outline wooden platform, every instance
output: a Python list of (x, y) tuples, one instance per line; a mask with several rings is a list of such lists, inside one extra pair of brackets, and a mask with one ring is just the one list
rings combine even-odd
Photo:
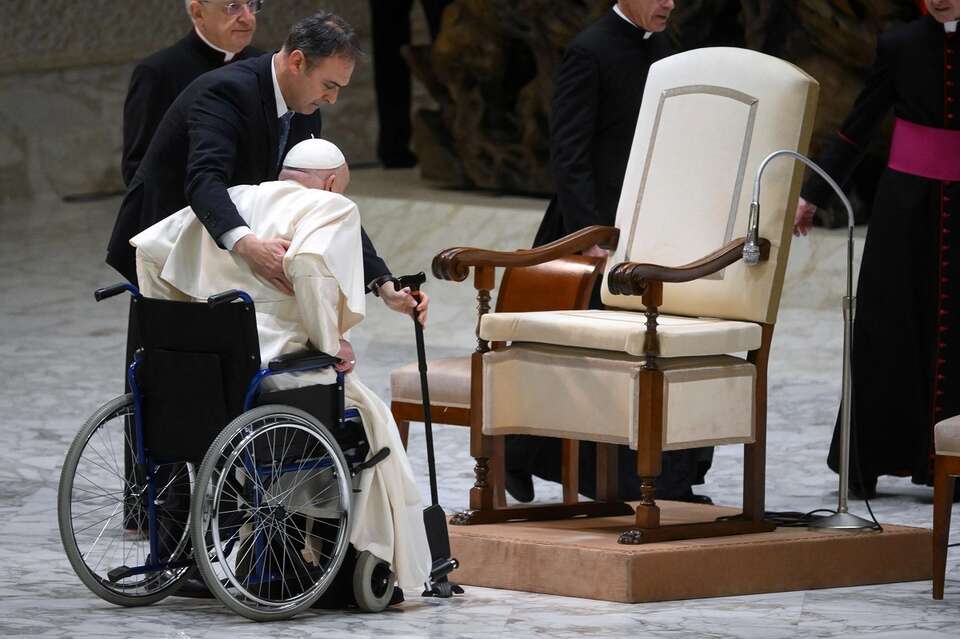
[[(461, 566), (452, 577), (461, 584), (631, 603), (751, 594), (931, 579), (931, 530), (885, 524), (883, 532), (851, 532), (817, 531), (801, 528), (781, 528), (769, 533), (631, 546), (617, 544), (618, 534), (631, 526), (632, 517), (606, 518), (464, 526), (449, 526), (452, 549)], [(704, 520), (736, 513), (735, 509), (661, 501), (663, 523)]]

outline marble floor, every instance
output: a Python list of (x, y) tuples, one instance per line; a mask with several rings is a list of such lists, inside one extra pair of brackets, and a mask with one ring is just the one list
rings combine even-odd
[[(101, 261), (118, 203), (116, 199), (68, 204), (52, 201), (0, 205), (0, 411), (6, 417), (0, 454), (0, 635), (7, 637), (331, 637), (772, 637), (872, 637), (935, 638), (957, 636), (960, 625), (960, 561), (951, 557), (945, 601), (932, 601), (929, 582), (648, 604), (628, 605), (469, 587), (466, 596), (453, 600), (426, 600), (409, 591), (408, 602), (383, 614), (312, 613), (266, 627), (241, 620), (215, 602), (173, 598), (150, 608), (120, 609), (92, 596), (74, 575), (62, 552), (56, 525), (56, 488), (64, 451), (81, 423), (99, 404), (120, 393), (126, 304), (118, 301), (95, 304), (90, 291), (118, 279)], [(840, 316), (832, 282), (839, 279), (843, 255), (837, 234), (821, 231), (795, 244), (771, 359), (767, 501), (769, 510), (809, 510), (836, 505), (836, 479), (823, 464), (839, 395)], [(417, 185), (413, 172), (356, 171), (353, 189), (367, 228), (395, 272), (429, 269), (429, 257), (440, 247), (471, 244), (499, 248), (527, 246), (545, 203), (539, 200), (434, 191)], [(409, 322), (372, 301), (367, 320), (353, 336), (360, 362), (357, 373), (382, 396), (387, 397), (389, 370), (416, 357)], [(473, 305), (470, 287), (430, 281), (433, 304), (426, 345), (433, 358), (461, 353), (471, 349)], [(450, 510), (464, 507), (472, 475), (466, 429), (437, 427), (441, 503)], [(881, 521), (921, 526), (931, 525), (931, 490), (894, 478), (882, 478), (873, 508)], [(740, 452), (733, 447), (720, 449), (702, 492), (720, 503), (737, 504), (740, 487)], [(427, 495), (422, 429), (414, 425), (410, 447), (411, 460)], [(537, 483), (538, 499), (558, 497), (556, 487)], [(852, 503), (853, 512), (866, 514), (862, 503)]]

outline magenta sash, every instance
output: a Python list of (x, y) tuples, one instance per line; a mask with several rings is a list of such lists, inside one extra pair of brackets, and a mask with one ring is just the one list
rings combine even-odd
[(960, 130), (954, 130), (929, 127), (896, 118), (888, 163), (889, 168), (905, 173), (927, 178), (946, 181), (960, 181)]

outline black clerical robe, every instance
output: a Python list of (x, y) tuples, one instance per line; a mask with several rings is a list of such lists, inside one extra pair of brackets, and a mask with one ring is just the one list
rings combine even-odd
[[(181, 92), (195, 79), (204, 73), (219, 68), (225, 64), (225, 54), (210, 47), (192, 30), (178, 42), (147, 57), (134, 68), (124, 106), (123, 117), (123, 143), (122, 172), (124, 184), (129, 187), (135, 173), (164, 114)], [(234, 56), (231, 61), (235, 62), (262, 54), (260, 50), (248, 46)]]
[[(852, 351), (853, 391), (852, 482), (870, 484), (880, 475), (910, 476), (915, 483), (932, 483), (933, 425), (941, 419), (960, 413), (960, 339), (958, 322), (960, 287), (960, 251), (955, 238), (960, 229), (960, 183), (910, 175), (887, 167), (880, 180), (865, 243), (858, 284)], [(864, 88), (835, 138), (826, 146), (818, 161), (841, 184), (850, 176), (870, 140), (892, 108), (895, 117), (927, 127), (960, 130), (960, 36), (945, 32), (943, 25), (928, 16), (880, 35), (875, 62)], [(822, 206), (831, 198), (828, 186), (815, 175), (807, 180), (801, 195), (810, 202)], [(838, 470), (838, 432), (834, 434), (828, 464)]]
[(610, 10), (600, 19), (573, 39), (565, 52), (557, 77), (551, 115), (551, 165), (557, 190), (549, 205), (533, 245), (539, 246), (591, 225), (613, 225), (650, 64), (670, 54), (670, 47), (665, 33), (649, 34)]

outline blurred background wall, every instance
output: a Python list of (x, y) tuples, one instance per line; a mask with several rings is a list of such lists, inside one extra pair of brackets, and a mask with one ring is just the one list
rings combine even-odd
[[(135, 61), (179, 39), (190, 27), (181, 0), (0, 0), (0, 199), (85, 196), (121, 190), (119, 171), (122, 103)], [(414, 43), (409, 58), (420, 81), (415, 104), (414, 143), (424, 177), (447, 186), (540, 195), (552, 192), (548, 150), (549, 110), (554, 77), (566, 43), (612, 3), (608, 0), (457, 0), (447, 9), (440, 35), (432, 48), (426, 45), (422, 16), (414, 16)], [(668, 34), (680, 50), (704, 46), (745, 46), (790, 60), (817, 78), (823, 86), (814, 149), (835, 129), (850, 106), (872, 61), (877, 32), (918, 15), (915, 0), (679, 0)], [(324, 109), (324, 133), (344, 149), (354, 165), (375, 161), (376, 117), (371, 65), (360, 64), (351, 85), (336, 105)], [(291, 22), (321, 8), (338, 12), (356, 28), (366, 50), (371, 50), (368, 3), (364, 0), (269, 0), (259, 17), (255, 45), (268, 51), (279, 46)], [(885, 160), (885, 149), (878, 142), (857, 178), (869, 185)]]

